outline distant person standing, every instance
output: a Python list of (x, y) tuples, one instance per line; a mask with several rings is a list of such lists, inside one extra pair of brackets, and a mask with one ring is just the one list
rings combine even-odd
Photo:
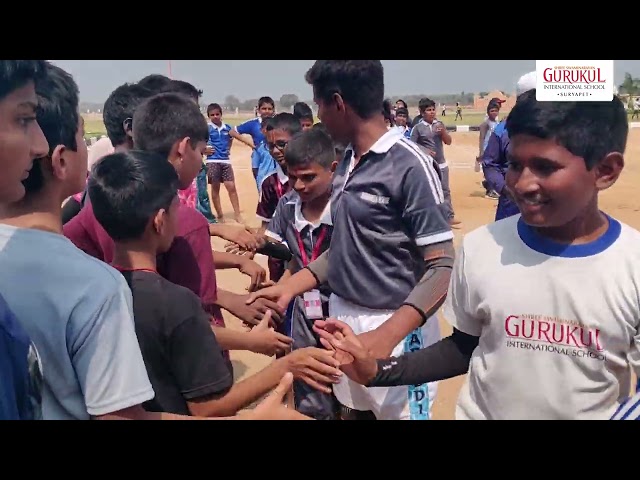
[[(499, 115), (500, 104), (490, 102), (487, 108), (487, 117), (484, 122), (480, 125), (479, 140), (479, 155), (476, 157), (475, 168), (476, 173), (482, 171), (482, 156), (489, 142), (491, 135), (499, 123), (498, 115)], [(487, 181), (483, 180), (482, 184), (485, 189), (485, 198), (498, 199), (499, 195), (496, 191), (490, 188)]]
[(224, 223), (224, 218), (220, 198), (220, 187), (223, 183), (229, 195), (234, 212), (236, 223), (244, 223), (240, 210), (238, 194), (236, 189), (234, 173), (230, 158), (230, 154), (233, 138), (230, 133), (234, 128), (230, 125), (222, 122), (222, 107), (216, 103), (212, 103), (207, 108), (209, 138), (208, 145), (210, 149), (206, 161), (207, 177), (211, 186), (211, 200), (216, 211), (218, 222)]
[(428, 98), (422, 98), (419, 103), (419, 109), (423, 119), (413, 127), (410, 138), (414, 142), (423, 148), (437, 163), (439, 168), (445, 206), (449, 223), (452, 228), (460, 228), (461, 222), (456, 218), (452, 204), (449, 182), (449, 168), (444, 155), (444, 148), (442, 144), (451, 145), (452, 139), (445, 126), (442, 122), (436, 119), (436, 106), (434, 101)]
[(442, 107), (441, 116), (446, 116), (446, 104), (443, 104)]
[(462, 108), (459, 102), (456, 102), (456, 117), (455, 115), (454, 121), (457, 121), (459, 116), (461, 121), (462, 119)]

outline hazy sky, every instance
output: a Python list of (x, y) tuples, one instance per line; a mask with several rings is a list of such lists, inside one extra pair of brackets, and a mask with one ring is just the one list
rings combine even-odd
[[(203, 102), (222, 102), (227, 95), (234, 94), (242, 100), (268, 95), (278, 100), (283, 93), (294, 93), (304, 100), (312, 98), (311, 88), (304, 80), (304, 75), (314, 60), (172, 60), (172, 73), (174, 78), (188, 81), (204, 91)], [(518, 77), (535, 69), (535, 60), (384, 60), (386, 96), (400, 96), (410, 94), (438, 94), (487, 91), (497, 89), (513, 93)], [(103, 102), (112, 90), (123, 83), (136, 81), (151, 73), (168, 74), (168, 60), (52, 60), (58, 65), (73, 74), (80, 88), (81, 100), (89, 102)], [(615, 84), (620, 84), (626, 71), (636, 77), (640, 77), (640, 60), (615, 60)]]

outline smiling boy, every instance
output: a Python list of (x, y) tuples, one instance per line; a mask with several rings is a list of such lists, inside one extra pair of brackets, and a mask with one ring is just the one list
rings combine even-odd
[(449, 378), (469, 372), (468, 379), (459, 396), (456, 418), (467, 419), (610, 419), (630, 390), (629, 370), (640, 373), (640, 251), (640, 233), (599, 210), (598, 194), (614, 185), (622, 171), (629, 127), (623, 105), (617, 97), (608, 102), (537, 102), (535, 89), (521, 95), (506, 122), (510, 137), (509, 166), (506, 176), (507, 190), (522, 213), (485, 226), (466, 235), (456, 258), (444, 314), (454, 328), (453, 335), (420, 352), (376, 362), (361, 348), (346, 325), (332, 321), (318, 324), (318, 328), (348, 337), (343, 343), (330, 335), (326, 337), (335, 347), (343, 348), (357, 360), (343, 367), (348, 376), (370, 386), (404, 385)]

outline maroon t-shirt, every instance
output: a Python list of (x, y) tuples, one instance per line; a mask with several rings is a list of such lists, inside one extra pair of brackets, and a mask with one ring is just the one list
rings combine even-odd
[[(167, 253), (158, 256), (158, 272), (168, 281), (187, 288), (194, 292), (201, 300), (204, 310), (212, 316), (216, 325), (224, 326), (223, 316), (217, 304), (217, 286), (214, 262), (207, 219), (201, 213), (190, 207), (180, 204), (177, 236)], [(77, 216), (64, 225), (63, 232), (77, 247), (86, 253), (107, 263), (112, 264), (114, 253), (114, 242), (95, 218), (91, 204), (87, 203)]]
[(282, 183), (277, 173), (274, 173), (264, 179), (262, 183), (260, 199), (256, 209), (256, 215), (261, 221), (268, 222), (270, 221), (274, 214), (280, 198), (286, 194), (291, 189), (288, 180)]
[[(287, 179), (283, 184), (277, 172), (263, 179), (261, 189), (261, 196), (256, 211), (257, 217), (264, 222), (269, 222), (273, 216), (280, 200), (290, 189), (290, 184)], [(268, 261), (269, 277), (271, 281), (278, 282), (285, 272), (285, 262), (269, 257)]]

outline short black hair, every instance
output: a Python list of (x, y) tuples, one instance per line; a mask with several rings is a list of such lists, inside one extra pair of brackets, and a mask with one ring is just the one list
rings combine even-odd
[[(44, 70), (47, 74), (36, 83), (36, 92), (38, 99), (36, 114), (37, 121), (43, 132), (49, 146), (48, 154), (50, 157), (57, 146), (62, 145), (69, 149), (76, 151), (78, 147), (76, 136), (78, 132), (80, 119), (79, 108), (79, 89), (72, 76), (64, 70), (46, 61)], [(28, 195), (39, 192), (44, 187), (43, 159), (35, 159), (28, 178), (24, 180), (23, 184)]]
[(151, 74), (138, 81), (138, 85), (158, 93), (162, 92), (167, 86), (171, 84), (172, 80), (168, 77), (163, 75), (157, 74)]
[(403, 107), (396, 109), (396, 116), (399, 115), (403, 115), (407, 117), (408, 119), (409, 114), (408, 109)]
[(424, 112), (427, 108), (434, 107), (436, 106), (435, 101), (429, 98), (421, 98), (418, 105), (420, 112)]
[(521, 94), (507, 118), (505, 126), (511, 138), (517, 135), (530, 135), (536, 138), (553, 140), (576, 156), (584, 158), (587, 169), (591, 169), (608, 154), (612, 152), (624, 153), (626, 147), (629, 128), (626, 111), (620, 99), (616, 96), (610, 101), (599, 101), (595, 102), (581, 101), (568, 102), (538, 101), (536, 97), (536, 89)]
[(164, 157), (152, 152), (132, 150), (110, 154), (104, 157), (93, 166), (88, 183), (88, 193), (96, 219), (114, 241), (136, 240), (143, 235), (150, 219), (161, 209), (168, 209), (177, 194), (179, 182), (175, 168)]
[(262, 96), (258, 101), (258, 108), (262, 107), (262, 105), (266, 104), (270, 104), (271, 106), (275, 108), (275, 103), (273, 99), (271, 97), (267, 96)]
[(32, 81), (36, 83), (41, 80), (46, 76), (46, 61), (42, 60), (0, 60), (0, 99), (2, 99), (14, 91), (25, 86), (28, 82)]
[(389, 99), (385, 99), (383, 102), (382, 107), (382, 113), (385, 119), (389, 121), (391, 125), (394, 125), (394, 119), (391, 110), (391, 103)]
[(174, 144), (189, 136), (191, 145), (194, 149), (198, 141), (208, 141), (209, 135), (207, 123), (198, 106), (187, 96), (177, 93), (161, 93), (146, 100), (137, 108), (133, 118), (133, 129), (134, 145), (136, 149), (158, 153), (167, 159)]
[(377, 60), (317, 60), (313, 66), (306, 72), (305, 79), (313, 88), (315, 96), (325, 102), (330, 102), (334, 94), (340, 94), (346, 104), (350, 106), (359, 117), (367, 119), (379, 114), (384, 97), (384, 71), (381, 61)]
[(267, 127), (267, 131), (278, 130), (282, 130), (289, 133), (292, 136), (302, 131), (302, 127), (300, 121), (293, 114), (284, 112), (278, 114), (273, 117), (271, 122)]
[(189, 97), (197, 102), (198, 102), (203, 93), (203, 91), (197, 88), (190, 83), (180, 80), (171, 80), (171, 82), (162, 89), (162, 92), (167, 92), (180, 93)]
[(336, 157), (336, 154), (333, 141), (329, 135), (321, 130), (312, 128), (297, 134), (290, 140), (284, 153), (285, 161), (288, 168), (307, 166), (312, 163), (316, 163), (326, 169), (330, 168)]
[(293, 115), (300, 120), (307, 119), (314, 120), (313, 112), (310, 106), (304, 102), (296, 102), (293, 107)]
[(488, 115), (490, 110), (495, 109), (501, 110), (500, 109), (500, 104), (497, 102), (490, 101), (488, 105), (486, 110)]
[(138, 83), (137, 84), (125, 83), (114, 90), (109, 96), (105, 102), (103, 110), (103, 121), (106, 129), (107, 135), (113, 146), (118, 146), (124, 144), (127, 139), (127, 135), (124, 124), (128, 121), (132, 121), (133, 116), (137, 108), (143, 101), (152, 96), (156, 92)]
[(400, 99), (399, 99), (395, 101), (396, 105), (398, 102), (402, 103), (403, 107), (402, 108), (408, 109), (408, 105), (407, 104), (404, 100)]
[(217, 103), (212, 103), (208, 105), (207, 110), (207, 115), (209, 115), (212, 111), (217, 110), (219, 110), (222, 114), (222, 107)]

